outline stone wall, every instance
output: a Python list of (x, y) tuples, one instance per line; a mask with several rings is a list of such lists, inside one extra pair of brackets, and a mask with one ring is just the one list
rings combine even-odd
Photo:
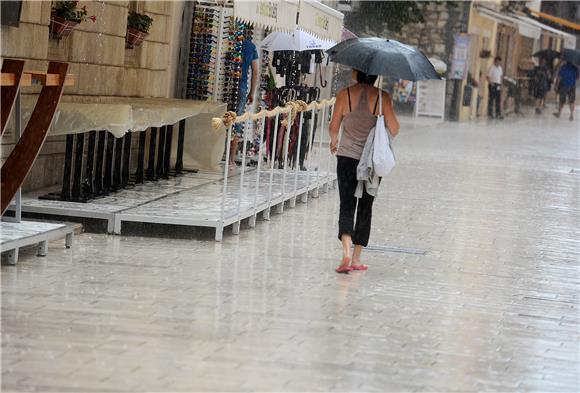
[[(79, 7), (86, 5), (89, 15), (96, 15), (96, 22), (87, 21), (77, 25), (70, 36), (61, 40), (49, 38), (49, 29), (52, 1), (23, 1), (20, 27), (1, 26), (1, 58), (26, 59), (25, 70), (46, 70), (49, 60), (69, 62), (69, 73), (74, 74), (76, 84), (65, 88), (64, 94), (70, 96), (172, 97), (179, 49), (176, 37), (181, 25), (183, 2), (163, 1), (80, 1)], [(64, 158), (64, 137), (49, 137), (24, 186), (25, 191), (31, 190), (60, 183)], [(129, 11), (135, 11), (149, 15), (154, 20), (149, 34), (141, 46), (134, 49), (125, 49), (127, 17)], [(8, 137), (2, 140), (2, 158), (6, 158), (14, 145)], [(23, 88), (23, 94), (39, 93), (41, 86)]]

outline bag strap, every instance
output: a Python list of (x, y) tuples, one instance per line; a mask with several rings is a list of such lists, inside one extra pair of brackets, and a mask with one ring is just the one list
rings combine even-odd
[(351, 101), (350, 91), (348, 87), (347, 89), (347, 92), (349, 104), (349, 112), (352, 112)]
[(382, 82), (382, 76), (379, 76), (378, 81), (379, 81), (378, 85), (379, 95), (379, 116), (382, 116), (383, 114), (382, 95), (382, 88), (381, 90)]

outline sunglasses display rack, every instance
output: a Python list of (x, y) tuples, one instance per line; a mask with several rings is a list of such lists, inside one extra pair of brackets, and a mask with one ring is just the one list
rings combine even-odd
[(218, 77), (216, 74), (219, 68), (220, 30), (223, 23), (223, 7), (204, 6), (196, 3), (193, 14), (192, 29), (190, 43), (190, 50), (187, 88), (186, 95), (187, 99), (206, 100), (212, 98), (217, 90), (216, 86)]
[(224, 70), (223, 102), (228, 103), (228, 110), (237, 111), (239, 100), (244, 98), (239, 97), (242, 72), (242, 44), (247, 32), (247, 26), (237, 20), (232, 16), (228, 17), (224, 32), (226, 43), (226, 47), (224, 61)]

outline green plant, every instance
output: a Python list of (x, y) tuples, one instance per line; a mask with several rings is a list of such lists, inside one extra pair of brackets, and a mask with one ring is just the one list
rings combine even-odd
[(128, 16), (127, 22), (129, 27), (133, 28), (139, 31), (144, 33), (148, 33), (152, 23), (153, 19), (146, 15), (134, 12), (130, 12)]
[(77, 7), (79, 1), (55, 1), (52, 10), (55, 15), (69, 21), (80, 23), (89, 19), (95, 22), (97, 18), (93, 15), (87, 17), (88, 13), (85, 5), (79, 9)]

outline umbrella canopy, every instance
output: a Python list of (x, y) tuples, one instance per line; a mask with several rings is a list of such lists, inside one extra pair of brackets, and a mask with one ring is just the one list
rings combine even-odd
[(425, 55), (417, 49), (394, 40), (372, 37), (374, 38), (354, 38), (341, 42), (328, 50), (331, 61), (351, 67), (371, 75), (381, 75), (393, 79), (399, 79), (413, 81), (431, 79), (440, 79), (433, 65)]
[(547, 62), (551, 64), (556, 58), (560, 57), (560, 52), (557, 51), (552, 49), (545, 49), (537, 52), (532, 55), (533, 57), (542, 58), (546, 60)]
[(264, 50), (273, 51), (295, 51), (318, 50), (326, 50), (334, 45), (334, 42), (323, 40), (301, 30), (297, 29), (293, 33), (278, 32), (274, 32), (268, 35), (262, 42), (261, 46)]
[(580, 65), (580, 50), (574, 49), (563, 49), (561, 54), (561, 58), (566, 61), (570, 62), (576, 65)]

